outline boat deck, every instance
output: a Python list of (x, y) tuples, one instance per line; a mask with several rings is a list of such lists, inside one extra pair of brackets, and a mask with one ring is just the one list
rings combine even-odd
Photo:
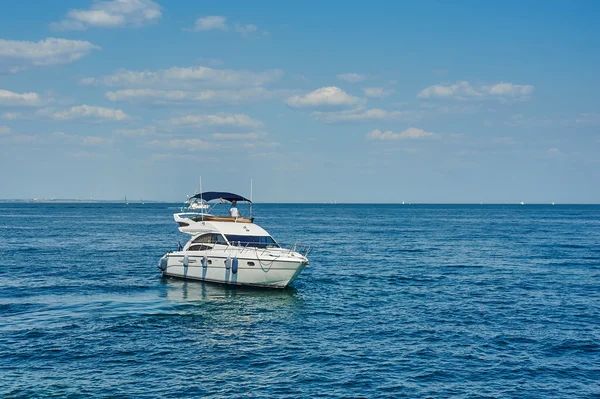
[(198, 216), (190, 219), (196, 222), (205, 221), (226, 222), (249, 223), (253, 223), (254, 218), (237, 217), (237, 218), (229, 216), (202, 215), (204, 216)]

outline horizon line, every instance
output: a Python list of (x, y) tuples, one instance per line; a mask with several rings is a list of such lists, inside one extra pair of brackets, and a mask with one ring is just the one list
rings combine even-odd
[[(584, 202), (557, 203), (555, 202), (534, 202), (521, 204), (521, 201), (511, 202), (408, 202), (404, 201), (394, 202), (347, 202), (329, 201), (319, 202), (315, 201), (299, 202), (285, 202), (253, 202), (253, 204), (301, 204), (313, 205), (317, 204), (332, 205), (427, 205), (520, 205), (518, 206), (530, 205), (600, 205), (600, 203)], [(172, 204), (180, 204), (180, 201), (157, 200), (150, 199), (141, 201), (137, 200), (129, 201), (125, 203), (123, 199), (71, 199), (67, 198), (45, 199), (26, 199), (20, 198), (18, 199), (0, 199), (0, 203), (8, 203), (12, 202), (27, 203), (106, 203), (137, 204), (155, 203)]]

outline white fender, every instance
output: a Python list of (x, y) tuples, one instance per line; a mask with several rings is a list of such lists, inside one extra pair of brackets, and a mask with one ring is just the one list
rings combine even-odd
[(232, 273), (235, 274), (237, 273), (238, 269), (238, 258), (236, 257), (234, 257), (232, 261)]
[(166, 255), (160, 259), (158, 267), (160, 270), (165, 271), (167, 268), (168, 263), (168, 259)]

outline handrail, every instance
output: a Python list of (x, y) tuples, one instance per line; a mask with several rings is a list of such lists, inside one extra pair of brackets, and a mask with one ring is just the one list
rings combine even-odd
[[(235, 249), (241, 249), (240, 254), (244, 253), (246, 250), (253, 249), (258, 253), (260, 251), (261, 256), (269, 250), (274, 249), (283, 250), (285, 253), (290, 254), (296, 252), (306, 257), (314, 248), (310, 245), (296, 242), (287, 248), (281, 246), (277, 247), (274, 247), (250, 245), (251, 244), (257, 244), (254, 242), (246, 242), (236, 241), (228, 244), (216, 243), (202, 243), (204, 242), (193, 243), (189, 246), (197, 245), (201, 245), (209, 248), (199, 251), (187, 251), (192, 252), (209, 252), (215, 250), (217, 245), (224, 247), (219, 249), (226, 251), (229, 251)], [(245, 245), (235, 245), (236, 243)]]
[(263, 244), (252, 241), (241, 241), (235, 240), (237, 241), (230, 242), (230, 245), (236, 247), (253, 247), (261, 249), (281, 248), (279, 245)]

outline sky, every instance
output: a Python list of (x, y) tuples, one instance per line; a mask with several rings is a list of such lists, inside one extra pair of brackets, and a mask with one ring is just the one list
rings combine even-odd
[(198, 190), (201, 175), (204, 191), (229, 191), (249, 196), (251, 178), (255, 202), (295, 202), (534, 203), (600, 203), (600, 3), (593, 1), (419, 1), (289, 1), (171, 1), (159, 0), (69, 1), (0, 1), (0, 198), (143, 199), (180, 202)]

